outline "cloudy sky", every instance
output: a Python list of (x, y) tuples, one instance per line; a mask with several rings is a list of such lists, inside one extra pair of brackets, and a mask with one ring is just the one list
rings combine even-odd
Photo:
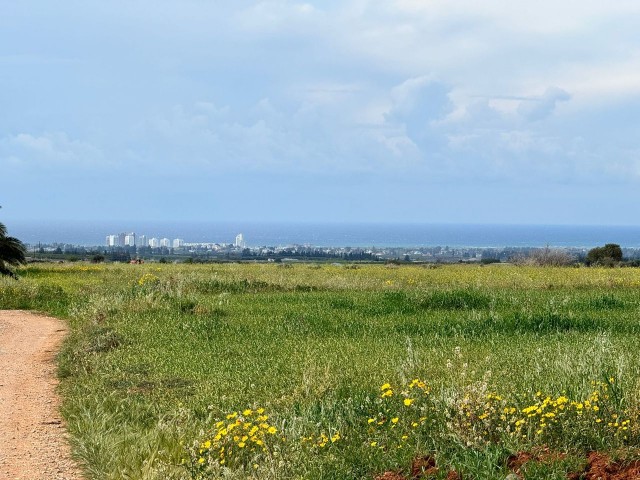
[(636, 211), (640, 195), (640, 5), (637, 0), (541, 0), (537, 2), (422, 0), (229, 1), (203, 0), (72, 1), (0, 0), (0, 213), (2, 221), (57, 219), (336, 221), (570, 224), (640, 224)]

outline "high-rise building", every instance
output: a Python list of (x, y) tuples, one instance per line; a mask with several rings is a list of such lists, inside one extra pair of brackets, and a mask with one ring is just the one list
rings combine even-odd
[(109, 247), (113, 247), (117, 246), (118, 236), (116, 235), (107, 235), (106, 238), (106, 245)]
[(245, 241), (242, 233), (240, 233), (236, 236), (235, 240), (235, 244), (234, 242), (235, 247), (241, 248), (245, 248), (246, 247), (246, 243)]
[(158, 248), (160, 245), (158, 238), (154, 237), (150, 239), (149, 240), (149, 246), (153, 248)]
[(126, 234), (124, 233), (119, 233), (118, 236), (117, 245), (115, 245), (119, 247), (123, 247), (127, 244), (125, 242), (126, 236)]
[(145, 247), (148, 246), (148, 240), (146, 235), (140, 235), (138, 238), (137, 245)]
[(124, 242), (125, 246), (135, 246), (136, 244), (136, 234), (132, 232), (125, 235), (125, 239)]
[(173, 240), (173, 248), (180, 248), (184, 246), (184, 240), (178, 238)]
[(160, 247), (167, 247), (167, 248), (171, 246), (171, 243), (169, 239), (165, 237), (160, 240)]

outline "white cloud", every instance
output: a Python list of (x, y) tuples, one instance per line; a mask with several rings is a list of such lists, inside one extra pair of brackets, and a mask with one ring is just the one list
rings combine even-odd
[(541, 97), (537, 98), (529, 98), (521, 101), (518, 107), (518, 113), (530, 121), (542, 120), (552, 114), (555, 109), (558, 102), (568, 101), (571, 97), (566, 91), (556, 87), (549, 87)]
[(235, 16), (241, 29), (252, 33), (281, 35), (296, 32), (300, 33), (304, 32), (309, 33), (309, 29), (315, 30), (315, 26), (319, 23), (321, 12), (310, 3), (287, 0), (266, 0), (257, 2), (250, 6), (239, 10)]
[[(86, 38), (88, 43), (78, 46), (49, 32), (51, 51), (34, 54), (36, 58), (79, 58), (72, 72), (29, 71), (30, 78), (48, 78), (24, 94), (6, 116), (20, 118), (23, 135), (0, 134), (1, 160), (76, 165), (116, 158), (172, 172), (218, 171), (359, 172), (411, 172), (413, 177), (455, 182), (457, 171), (474, 172), (475, 178), (552, 179), (556, 173), (577, 179), (636, 177), (638, 152), (631, 148), (637, 128), (625, 127), (624, 135), (614, 133), (622, 126), (620, 111), (640, 96), (640, 43), (635, 25), (640, 2), (624, 0), (608, 4), (593, 0), (533, 3), (460, 0), (347, 0), (343, 2), (276, 0), (222, 4), (195, 1), (153, 3), (146, 1), (112, 7), (80, 8), (78, 13), (84, 21), (73, 22), (75, 38)], [(43, 106), (30, 99), (51, 81), (50, 89), (63, 92), (59, 107), (51, 97)], [(16, 68), (7, 74), (15, 81), (5, 91), (24, 91), (15, 86), (31, 85)], [(76, 129), (57, 126), (69, 109), (78, 117)], [(62, 87), (77, 77), (90, 86)], [(102, 142), (93, 142), (92, 128), (101, 131)], [(45, 128), (28, 128), (29, 122), (46, 122)], [(42, 18), (59, 21), (62, 15), (54, 12)], [(131, 49), (112, 48), (114, 38)], [(113, 105), (98, 105), (103, 98), (114, 98)], [(84, 29), (96, 28), (96, 35), (80, 35)], [(32, 132), (67, 130), (69, 135)], [(101, 116), (106, 110), (111, 116), (109, 125)], [(99, 63), (97, 71), (86, 67)]]
[(624, 0), (609, 5), (597, 0), (553, 2), (549, 0), (528, 4), (517, 2), (479, 2), (468, 0), (453, 3), (445, 0), (406, 0), (390, 1), (348, 1), (346, 6), (325, 13), (327, 23), (323, 25), (326, 37), (335, 50), (369, 71), (406, 77), (418, 77), (426, 74), (435, 75), (443, 82), (452, 86), (453, 94), (464, 107), (475, 96), (534, 96), (551, 84), (571, 93), (580, 103), (591, 104), (604, 94), (620, 96), (621, 90), (639, 95), (640, 49), (634, 22), (629, 21), (640, 13), (640, 3)]
[(71, 167), (92, 168), (99, 167), (104, 164), (104, 156), (101, 150), (90, 143), (69, 138), (65, 132), (47, 133), (37, 135), (26, 133), (13, 134), (0, 139), (0, 160), (24, 165), (39, 166), (47, 168), (56, 167)]

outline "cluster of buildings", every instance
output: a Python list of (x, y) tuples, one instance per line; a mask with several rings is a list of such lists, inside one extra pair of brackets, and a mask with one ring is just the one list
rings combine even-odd
[[(106, 237), (106, 246), (110, 248), (121, 247), (132, 247), (171, 248), (175, 249), (180, 248), (205, 245), (208, 244), (185, 244), (184, 240), (180, 238), (173, 239), (152, 237), (150, 238), (145, 235), (138, 235), (134, 232), (129, 233), (123, 233), (108, 235)], [(235, 237), (233, 247), (240, 249), (246, 248), (246, 242), (242, 233)]]
[(163, 238), (159, 239), (155, 237), (149, 238), (145, 235), (137, 235), (133, 232), (129, 233), (122, 233), (115, 235), (106, 235), (106, 247), (144, 247), (159, 248), (163, 247), (170, 248), (180, 248), (184, 246), (184, 240), (179, 238), (171, 240), (168, 238)]

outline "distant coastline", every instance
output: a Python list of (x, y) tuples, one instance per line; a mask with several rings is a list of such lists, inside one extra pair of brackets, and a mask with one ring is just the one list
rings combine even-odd
[(84, 246), (104, 246), (106, 234), (121, 231), (134, 231), (156, 237), (181, 238), (187, 243), (232, 243), (238, 233), (243, 233), (247, 246), (265, 246), (310, 245), (317, 247), (390, 248), (412, 248), (440, 246), (486, 248), (531, 247), (589, 248), (606, 243), (618, 243), (624, 248), (640, 248), (640, 226), (569, 226), (547, 225), (485, 225), (463, 224), (360, 224), (314, 223), (194, 222), (43, 222), (13, 221), (8, 223), (11, 234), (30, 244), (47, 243), (57, 243)]

